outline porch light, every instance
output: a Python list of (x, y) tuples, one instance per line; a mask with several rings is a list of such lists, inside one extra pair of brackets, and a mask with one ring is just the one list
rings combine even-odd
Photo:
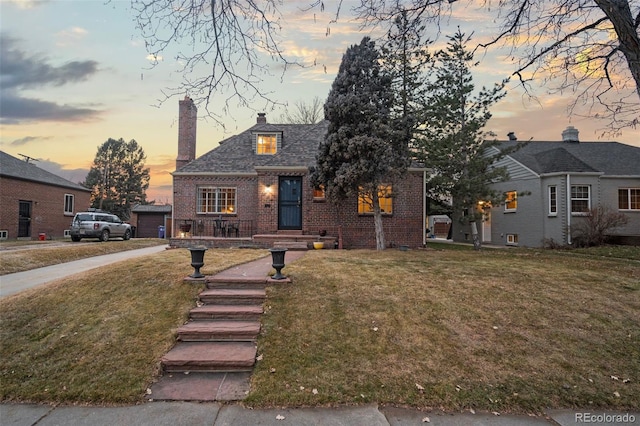
[(270, 194), (272, 190), (271, 186), (270, 184), (266, 184), (264, 189), (265, 193)]

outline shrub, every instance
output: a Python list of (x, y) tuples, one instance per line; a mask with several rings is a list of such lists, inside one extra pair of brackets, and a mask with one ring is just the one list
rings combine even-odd
[(590, 209), (586, 216), (578, 222), (571, 226), (571, 233), (574, 246), (581, 247), (600, 246), (606, 242), (609, 235), (614, 229), (624, 225), (628, 222), (628, 218), (622, 213), (612, 211), (609, 207), (599, 205), (597, 207)]

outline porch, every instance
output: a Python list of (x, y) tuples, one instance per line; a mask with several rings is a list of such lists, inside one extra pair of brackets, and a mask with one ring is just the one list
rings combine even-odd
[(187, 219), (175, 219), (175, 234), (169, 238), (169, 246), (184, 248), (195, 246), (203, 246), (209, 248), (272, 248), (276, 247), (287, 248), (291, 250), (302, 250), (313, 249), (313, 242), (322, 242), (325, 249), (338, 248), (340, 237), (340, 228), (330, 229), (311, 228), (306, 230), (281, 230), (271, 233), (265, 233), (257, 234), (254, 220), (238, 220), (231, 218), (217, 217), (219, 218)]

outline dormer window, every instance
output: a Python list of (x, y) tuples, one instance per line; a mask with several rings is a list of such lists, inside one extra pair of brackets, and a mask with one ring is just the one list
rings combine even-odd
[(257, 134), (256, 143), (256, 153), (260, 155), (274, 155), (277, 151), (277, 134)]

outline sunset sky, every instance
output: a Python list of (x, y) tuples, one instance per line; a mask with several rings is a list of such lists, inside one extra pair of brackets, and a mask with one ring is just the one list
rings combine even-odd
[[(175, 59), (176, 50), (164, 52), (157, 66), (152, 67), (144, 41), (136, 28), (129, 1), (15, 1), (1, 0), (0, 4), (1, 48), (0, 149), (19, 158), (21, 154), (38, 159), (36, 165), (75, 182), (84, 180), (99, 146), (109, 138), (135, 139), (144, 149), (152, 176), (147, 198), (160, 203), (171, 202), (171, 173), (174, 169), (177, 152), (177, 126), (178, 102), (184, 95), (160, 102), (165, 91), (180, 84), (179, 64)], [(272, 76), (265, 76), (261, 87), (279, 102), (293, 104), (299, 101), (311, 101), (316, 95), (324, 101), (336, 74), (343, 54), (347, 47), (360, 41), (369, 32), (363, 32), (350, 20), (347, 11), (327, 36), (327, 24), (333, 17), (332, 2), (327, 0), (325, 12), (305, 10), (311, 2), (285, 0), (286, 8), (283, 12), (283, 46), (285, 54), (309, 66), (302, 68), (292, 68), (282, 75), (280, 66), (265, 56), (263, 61), (273, 65)], [(601, 139), (602, 123), (590, 118), (568, 117), (566, 112), (571, 94), (548, 96), (542, 87), (537, 90), (537, 102), (529, 101), (515, 83), (508, 83), (509, 95), (491, 109), (494, 115), (486, 130), (492, 130), (503, 140), (511, 130), (522, 140), (560, 140), (562, 131), (570, 124), (579, 129), (581, 141), (611, 140), (640, 147), (640, 130), (627, 130), (620, 136)], [(257, 111), (265, 108), (258, 101), (252, 108), (238, 108), (233, 100), (229, 104), (229, 114), (224, 117), (225, 129), (204, 118), (198, 122), (197, 155), (202, 155), (216, 146), (220, 140), (242, 131), (254, 124)], [(464, 7), (454, 8), (440, 35), (452, 34), (458, 26), (467, 34), (474, 32), (473, 43), (479, 42), (496, 30), (482, 12), (469, 3)], [(475, 57), (482, 62), (474, 72), (476, 86), (490, 85), (510, 75), (513, 69), (499, 50)], [(210, 109), (221, 111), (228, 93), (215, 94)], [(285, 109), (266, 110), (268, 122), (276, 123)]]

